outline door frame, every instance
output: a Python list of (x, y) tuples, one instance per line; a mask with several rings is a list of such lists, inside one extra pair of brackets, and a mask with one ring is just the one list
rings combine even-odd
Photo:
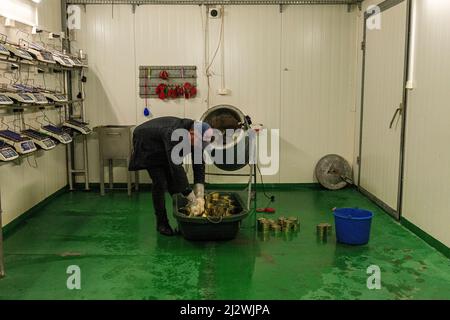
[(360, 183), (361, 179), (361, 167), (363, 142), (362, 144), (363, 132), (364, 108), (366, 64), (366, 52), (367, 30), (366, 25), (368, 18), (375, 14), (374, 12), (364, 12), (363, 39), (362, 48), (363, 52), (362, 59), (362, 77), (361, 94), (360, 129), (359, 144), (358, 167), (358, 181), (357, 186), (359, 191), (384, 210), (396, 219), (400, 220), (402, 212), (404, 169), (405, 147), (407, 104), (408, 90), (406, 87), (409, 70), (410, 43), (411, 17), (411, 0), (386, 0), (378, 5), (381, 13), (397, 5), (406, 1), (406, 7), (405, 46), (404, 72), (403, 87), (403, 111), (401, 117), (400, 146), (399, 169), (398, 189), (397, 202), (397, 206), (394, 210), (381, 200), (362, 187)]

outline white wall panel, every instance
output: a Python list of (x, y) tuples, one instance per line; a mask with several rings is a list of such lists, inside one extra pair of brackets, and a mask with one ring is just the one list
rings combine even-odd
[(86, 12), (86, 22), (83, 31), (86, 41), (86, 46), (80, 47), (87, 51), (89, 58), (89, 84), (86, 89), (86, 96), (87, 114), (93, 125), (114, 124), (134, 124), (136, 120), (136, 99), (134, 46), (134, 17), (129, 6), (114, 6), (114, 10), (105, 10), (106, 6), (89, 6)]
[(348, 13), (346, 8), (341, 6), (288, 6), (283, 16), (283, 29), (282, 65), (281, 128), (282, 144), (280, 181), (285, 182), (314, 182), (313, 172), (317, 161), (323, 156), (330, 153), (338, 153), (352, 163), (353, 153), (353, 146), (351, 142), (354, 134), (355, 56), (354, 44), (355, 40), (355, 13)]
[[(231, 94), (226, 96), (217, 95), (217, 91), (221, 86), (221, 58), (220, 51), (211, 69), (213, 76), (211, 80), (211, 106), (222, 104), (230, 104), (238, 107), (246, 114), (250, 115), (255, 124), (262, 123), (266, 129), (280, 129), (280, 33), (282, 15), (279, 12), (279, 8), (275, 6), (232, 6), (226, 8), (224, 31), (225, 87), (231, 90)], [(210, 52), (212, 56), (215, 51), (220, 32), (220, 20), (211, 20)], [(214, 183), (246, 182), (248, 178), (241, 178), (219, 177), (215, 176), (208, 179)], [(265, 182), (279, 182), (279, 174), (265, 177)], [(244, 168), (238, 173), (249, 173), (248, 168)], [(221, 172), (211, 167), (210, 172)]]
[(408, 94), (408, 104), (406, 138), (406, 152), (403, 203), (403, 216), (411, 222), (446, 245), (450, 248), (450, 196), (450, 166), (450, 150), (447, 145), (450, 140), (450, 111), (449, 107), (450, 95), (450, 62), (447, 55), (450, 50), (450, 22), (447, 15), (450, 10), (450, 2), (443, 0), (421, 0), (417, 2), (417, 26), (415, 70), (415, 81), (416, 87)]
[[(205, 81), (201, 76), (203, 72), (203, 34), (202, 30), (201, 7), (197, 6), (176, 7), (172, 6), (141, 6), (136, 12), (135, 28), (136, 48), (136, 69), (142, 65), (195, 65), (199, 68), (197, 72), (200, 88), (204, 88)], [(166, 116), (186, 117), (188, 112), (190, 117), (199, 117), (203, 110), (202, 102), (205, 98), (205, 90), (199, 90), (197, 97), (188, 102), (184, 99), (163, 101), (158, 99), (148, 99), (149, 108), (155, 117)], [(143, 113), (146, 100), (138, 98), (137, 103), (137, 116), (136, 123), (139, 124), (147, 120)], [(138, 85), (137, 75), (135, 81)]]
[[(66, 157), (66, 147), (60, 144), (56, 149), (49, 151), (39, 151), (23, 159), (18, 163), (0, 163), (0, 181), (3, 215), (3, 225), (7, 224), (44, 199), (63, 187), (67, 184)], [(60, 1), (54, 0), (46, 0), (38, 6), (39, 25), (50, 31), (61, 31)], [(16, 42), (25, 35), (17, 31), (17, 27), (31, 34), (31, 27), (17, 23), (15, 28), (5, 28), (0, 18), (0, 32), (6, 34), (9, 40)], [(59, 81), (60, 74), (56, 75), (47, 74), (46, 79), (46, 86), (51, 89), (60, 88)], [(32, 73), (28, 76), (25, 68), (22, 72), (22, 81), (28, 78), (33, 79), (35, 85), (44, 85), (41, 75), (37, 76)], [(36, 113), (26, 113), (25, 118), (27, 123), (37, 126), (33, 119), (36, 118)], [(0, 117), (4, 117), (4, 121), (12, 125), (13, 116), (0, 110)], [(53, 121), (57, 122), (58, 116), (57, 111), (49, 110), (46, 115)], [(9, 76), (0, 77), (0, 83), (9, 83)], [(6, 64), (0, 64), (0, 73), (4, 75)], [(36, 35), (29, 39), (34, 41), (41, 40), (40, 36)], [(41, 35), (44, 40), (45, 35)]]
[(46, 30), (58, 32), (61, 28), (61, 0), (45, 0), (38, 4), (35, 4), (37, 8), (38, 15), (38, 26)]
[[(225, 103), (235, 105), (251, 116), (255, 123), (261, 123), (270, 129), (282, 128), (281, 168), (286, 168), (281, 173), (265, 178), (269, 182), (312, 182), (315, 163), (322, 155), (333, 152), (340, 153), (351, 161), (353, 156), (354, 104), (354, 68), (355, 38), (354, 13), (347, 13), (346, 6), (289, 6), (280, 14), (278, 6), (226, 6), (224, 25), (224, 66), (225, 86), (232, 91), (229, 96), (219, 96), (216, 91), (221, 87), (221, 49), (211, 67), (210, 96), (210, 106)], [(207, 83), (205, 74), (204, 45), (205, 9), (198, 6), (140, 6), (133, 17), (130, 6), (114, 6), (114, 16), (102, 7), (87, 5), (83, 30), (79, 33), (77, 46), (86, 48), (89, 55), (90, 73), (87, 88), (87, 107), (91, 122), (95, 124), (109, 124), (128, 123), (133, 120), (136, 125), (148, 119), (143, 116), (144, 100), (137, 97), (137, 72), (139, 65), (161, 65), (193, 64), (198, 66), (199, 94), (195, 99), (163, 102), (157, 99), (149, 99), (149, 107), (155, 117), (169, 115), (183, 117), (198, 118), (206, 111)], [(211, 58), (216, 48), (220, 31), (221, 19), (210, 19), (208, 39), (208, 51)], [(90, 149), (91, 182), (98, 181), (96, 140), (91, 138)], [(284, 50), (291, 50), (283, 59), (294, 57), (289, 62), (294, 80), (282, 81), (281, 77), (288, 77), (283, 71), (282, 56)], [(104, 76), (112, 63), (117, 68), (123, 67), (123, 80), (110, 80)], [(301, 91), (305, 94), (291, 96), (282, 109), (282, 93), (287, 94), (284, 84), (290, 85), (293, 92)], [(120, 25), (128, 38), (107, 36), (109, 32)], [(242, 182), (246, 179), (214, 177), (209, 182)], [(116, 51), (117, 39), (122, 39), (120, 53), (110, 62), (108, 55)], [(313, 38), (315, 47), (302, 46)], [(118, 181), (125, 181), (124, 174), (117, 174)], [(109, 103), (113, 99), (129, 103)], [(298, 135), (298, 130), (303, 130), (306, 134)], [(134, 102), (135, 109), (130, 109)]]

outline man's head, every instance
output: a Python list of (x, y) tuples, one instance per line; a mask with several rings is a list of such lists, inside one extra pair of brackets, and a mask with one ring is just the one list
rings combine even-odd
[(191, 139), (191, 145), (196, 147), (200, 146), (204, 149), (210, 142), (211, 144), (211, 140), (213, 133), (213, 131), (209, 124), (205, 122), (198, 121), (194, 121), (193, 125), (189, 131)]

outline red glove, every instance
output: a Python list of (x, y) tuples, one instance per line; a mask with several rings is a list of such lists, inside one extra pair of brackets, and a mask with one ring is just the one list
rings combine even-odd
[(166, 80), (169, 78), (169, 75), (167, 71), (164, 70), (160, 72), (159, 75), (160, 78)]
[(197, 90), (195, 86), (192, 86), (190, 90), (190, 97), (195, 97), (197, 93)]
[(159, 84), (156, 88), (155, 92), (161, 100), (164, 100), (167, 96), (167, 85), (165, 84)]
[(184, 91), (184, 95), (186, 99), (189, 99), (191, 96), (191, 91), (193, 87), (189, 82), (187, 82), (183, 85)]
[(168, 90), (168, 96), (173, 99), (175, 99), (179, 96), (177, 96), (177, 92), (175, 88), (172, 88)]
[(177, 97), (185, 95), (184, 94), (184, 88), (178, 85), (177, 84), (176, 89), (175, 87), (177, 93)]

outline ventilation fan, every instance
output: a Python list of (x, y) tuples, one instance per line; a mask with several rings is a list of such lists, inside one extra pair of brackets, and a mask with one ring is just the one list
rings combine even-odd
[(321, 185), (327, 189), (332, 190), (338, 190), (344, 188), (349, 184), (353, 184), (351, 177), (352, 177), (352, 170), (348, 162), (342, 157), (334, 154), (329, 154), (320, 159), (316, 166), (315, 171), (316, 177)]

